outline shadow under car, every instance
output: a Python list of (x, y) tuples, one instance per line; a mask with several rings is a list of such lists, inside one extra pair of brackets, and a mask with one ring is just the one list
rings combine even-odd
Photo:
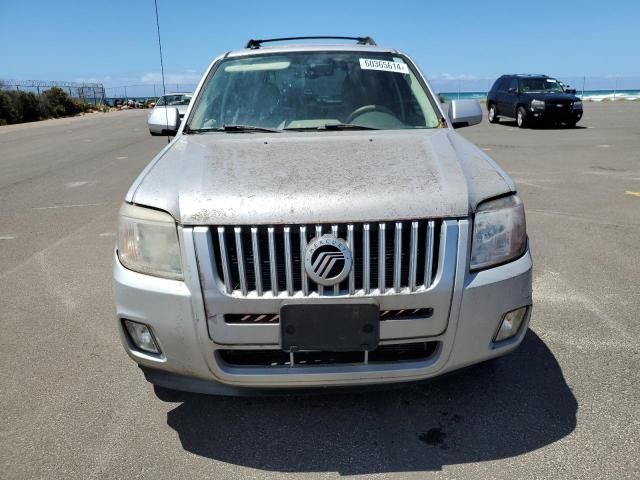
[(439, 470), (445, 465), (494, 460), (516, 456), (548, 445), (570, 434), (576, 426), (577, 403), (552, 352), (531, 329), (518, 350), (509, 355), (430, 382), (405, 386), (385, 391), (349, 393), (327, 391), (321, 395), (295, 395), (260, 397), (216, 397), (193, 394), (179, 394), (182, 403), (168, 413), (167, 424), (178, 433), (183, 449), (200, 456), (238, 465), (277, 472), (337, 472), (343, 475)]

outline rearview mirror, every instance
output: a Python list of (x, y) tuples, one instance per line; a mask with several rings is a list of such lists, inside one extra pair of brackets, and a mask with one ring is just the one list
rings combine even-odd
[(178, 109), (174, 107), (165, 107), (157, 106), (151, 110), (148, 119), (148, 126), (151, 133), (157, 135), (175, 135), (179, 129), (180, 123), (180, 118)]
[(463, 100), (453, 100), (450, 104), (448, 112), (448, 116), (454, 128), (458, 128), (475, 125), (481, 123), (483, 114), (482, 113), (482, 109), (480, 103), (476, 100), (465, 99)]

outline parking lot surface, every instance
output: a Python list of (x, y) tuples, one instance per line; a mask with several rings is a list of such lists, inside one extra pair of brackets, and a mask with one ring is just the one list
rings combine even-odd
[(585, 105), (585, 116), (577, 129), (518, 129), (511, 121), (459, 130), (482, 148), (512, 175), (524, 200), (535, 265), (532, 326), (521, 348), (511, 355), (431, 382), (388, 391), (308, 396), (229, 398), (183, 394), (169, 401), (158, 398), (120, 346), (113, 313), (110, 270), (115, 239), (117, 211), (132, 180), (167, 141), (146, 131), (146, 111), (127, 111), (0, 128), (0, 478), (218, 478), (333, 478), (352, 475), (370, 478), (638, 478), (640, 474), (640, 247), (640, 101)]

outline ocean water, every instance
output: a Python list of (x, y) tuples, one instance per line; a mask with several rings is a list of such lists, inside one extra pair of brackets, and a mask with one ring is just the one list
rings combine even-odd
[[(586, 101), (593, 101), (598, 102), (616, 100), (640, 100), (640, 89), (632, 89), (628, 90), (592, 90), (578, 91), (576, 95)], [(441, 92), (447, 101), (458, 99), (468, 99), (485, 100), (487, 96), (487, 92), (477, 92)]]
[[(577, 92), (577, 96), (584, 100), (598, 102), (616, 100), (640, 100), (640, 89), (627, 89), (625, 90), (586, 90)], [(444, 96), (446, 101), (458, 99), (473, 99), (481, 101), (486, 100), (487, 92), (481, 91), (476, 91), (472, 92), (439, 92)], [(132, 100), (142, 102), (155, 97), (127, 97)], [(108, 97), (104, 100), (110, 105), (118, 98), (122, 99), (125, 97)]]

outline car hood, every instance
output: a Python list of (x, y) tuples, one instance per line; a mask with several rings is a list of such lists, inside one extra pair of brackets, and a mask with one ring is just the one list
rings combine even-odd
[(547, 102), (561, 102), (572, 101), (570, 102), (581, 100), (573, 94), (563, 93), (551, 93), (535, 92), (530, 93), (524, 93), (520, 96), (531, 100), (536, 99), (543, 100)]
[(482, 151), (450, 129), (395, 131), (247, 133), (217, 133), (180, 135), (149, 164), (129, 191), (127, 201), (167, 211), (182, 225), (275, 224), (332, 223), (467, 216), (481, 200), (515, 190), (513, 184), (503, 171)]

